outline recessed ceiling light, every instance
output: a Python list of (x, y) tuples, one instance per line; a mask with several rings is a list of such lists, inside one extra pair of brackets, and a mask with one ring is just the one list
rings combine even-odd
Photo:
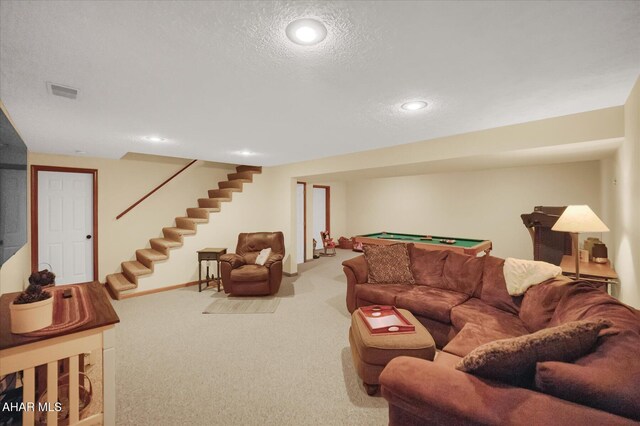
[(243, 156), (251, 156), (256, 155), (256, 153), (246, 149), (244, 150), (234, 151), (233, 154)]
[(294, 43), (302, 45), (313, 45), (319, 43), (324, 40), (327, 34), (327, 29), (322, 23), (316, 20), (305, 18), (306, 19), (300, 19), (292, 22), (287, 26), (286, 31), (287, 37)]
[(150, 142), (157, 143), (165, 142), (166, 140), (167, 139), (157, 136), (145, 136), (143, 139), (146, 141)]
[(405, 103), (401, 105), (401, 108), (408, 111), (413, 111), (425, 108), (427, 106), (427, 102), (423, 101), (411, 101)]

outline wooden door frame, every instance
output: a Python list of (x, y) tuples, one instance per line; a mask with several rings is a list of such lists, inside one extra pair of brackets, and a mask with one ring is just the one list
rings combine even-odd
[(326, 227), (325, 231), (327, 231), (331, 236), (330, 221), (330, 186), (324, 185), (313, 185), (313, 188), (324, 188), (325, 190), (325, 223)]
[(38, 245), (39, 241), (38, 234), (38, 172), (42, 171), (49, 172), (79, 173), (84, 174), (91, 174), (93, 181), (93, 221), (92, 228), (93, 250), (93, 280), (98, 281), (98, 169), (77, 168), (39, 165), (31, 165), (30, 184), (31, 195), (30, 200), (31, 204), (30, 208), (31, 220), (31, 271), (35, 273), (38, 269)]
[(307, 204), (306, 200), (307, 194), (307, 183), (302, 181), (297, 181), (297, 185), (299, 184), (303, 185), (303, 240), (304, 248), (303, 256), (304, 258), (302, 264), (307, 261), (306, 255), (307, 257)]

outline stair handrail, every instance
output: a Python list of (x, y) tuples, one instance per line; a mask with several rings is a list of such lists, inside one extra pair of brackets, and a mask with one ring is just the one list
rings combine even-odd
[(195, 163), (198, 159), (194, 159), (174, 174), (152, 190), (126, 209), (116, 217), (116, 221), (122, 217), (138, 205), (143, 201), (161, 188), (180, 174), (185, 170)]

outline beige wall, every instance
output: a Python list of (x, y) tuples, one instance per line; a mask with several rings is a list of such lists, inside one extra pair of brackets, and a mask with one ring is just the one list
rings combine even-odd
[(531, 212), (536, 205), (554, 206), (572, 204), (589, 204), (598, 214), (600, 206), (600, 182), (599, 161), (577, 163), (487, 170), (481, 171), (435, 174), (377, 179), (349, 182), (347, 192), (348, 206), (347, 220), (349, 232), (354, 235), (383, 231), (487, 239), (493, 242), (493, 256), (532, 259), (533, 251), (531, 239), (520, 218), (520, 214)]
[(382, 168), (398, 165), (403, 167), (426, 162), (432, 162), (458, 158), (489, 155), (533, 148), (563, 146), (582, 142), (601, 141), (624, 137), (624, 113), (623, 106), (610, 108), (485, 130), (367, 151), (296, 163), (282, 167), (292, 177), (310, 176), (348, 171)]
[(291, 246), (287, 241), (295, 241), (295, 233), (290, 232), (292, 228), (287, 224), (292, 215), (288, 212), (288, 204), (281, 202), (290, 189), (289, 180), (283, 178), (269, 169), (264, 169), (262, 174), (254, 176), (254, 183), (245, 184), (243, 192), (234, 194), (231, 202), (223, 203), (221, 212), (211, 214), (209, 224), (199, 224), (196, 235), (184, 236), (184, 245), (171, 251), (170, 260), (155, 263), (154, 273), (139, 279), (138, 292), (197, 280), (198, 274), (196, 266), (196, 251), (206, 247), (227, 247), (229, 252), (234, 252), (238, 234), (242, 232), (281, 231), (285, 232), (286, 245), (285, 272), (293, 273), (292, 267), (295, 267), (295, 246)]
[[(638, 86), (625, 107), (617, 107), (381, 149), (264, 169), (264, 173), (218, 215), (214, 215), (211, 224), (200, 226), (197, 237), (186, 237), (184, 248), (172, 251), (172, 261), (158, 264), (155, 275), (141, 280), (142, 289), (191, 282), (197, 274), (194, 251), (205, 246), (225, 246), (234, 249), (236, 233), (252, 230), (281, 230), (285, 233), (287, 252), (296, 252), (295, 182), (316, 175), (325, 175), (322, 181), (332, 186), (332, 231), (334, 237), (382, 230), (388, 227), (398, 231), (417, 232), (425, 225), (425, 215), (430, 214), (428, 231), (492, 238), (489, 234), (495, 234), (496, 255), (530, 257), (530, 242), (517, 216), (538, 204), (568, 204), (574, 202), (588, 202), (598, 213), (601, 198), (598, 190), (582, 193), (586, 181), (590, 187), (605, 187), (598, 173), (586, 173), (588, 167), (597, 169), (598, 163), (527, 168), (529, 179), (523, 179), (522, 169), (502, 169), (386, 179), (389, 195), (405, 194), (394, 203), (374, 192), (367, 181), (344, 184), (325, 177), (343, 171), (371, 169), (393, 165), (407, 165), (531, 148), (604, 140), (628, 136), (624, 151), (607, 170), (616, 175), (637, 171), (638, 122), (637, 118)], [(119, 271), (120, 262), (133, 259), (136, 249), (147, 247), (148, 239), (161, 235), (161, 227), (173, 225), (174, 216), (183, 216), (187, 207), (192, 206), (231, 171), (226, 165), (198, 163), (117, 223), (115, 216), (151, 188), (179, 169), (188, 160), (133, 157), (117, 160), (37, 154), (30, 153), (30, 163), (99, 169), (100, 190), (99, 265), (101, 282), (107, 274)], [(29, 251), (27, 247), (0, 269), (0, 292), (19, 290), (23, 286), (19, 279), (29, 271)], [(617, 256), (616, 265), (626, 282), (637, 282), (633, 270), (638, 254), (637, 244), (627, 257)], [(424, 200), (425, 187), (430, 195), (452, 214), (431, 214)], [(495, 219), (497, 209), (501, 216), (509, 219), (517, 237), (503, 236), (503, 224)], [(621, 203), (637, 195), (628, 183), (615, 198)], [(621, 221), (639, 211), (636, 200), (630, 208), (618, 212)], [(285, 271), (295, 273), (298, 267), (289, 254), (285, 260)], [(632, 233), (621, 231), (617, 252), (632, 238)], [(617, 177), (620, 182), (632, 182), (625, 177)], [(396, 186), (404, 178), (409, 185)], [(562, 180), (554, 181), (548, 176), (559, 176)], [(563, 172), (573, 167), (578, 173)], [(358, 195), (359, 188), (370, 196)], [(509, 196), (509, 202), (505, 203), (504, 190)], [(466, 197), (451, 196), (456, 191)], [(485, 188), (500, 189), (486, 192)]]
[[(121, 262), (135, 259), (135, 250), (148, 247), (150, 238), (161, 237), (163, 227), (174, 226), (174, 217), (185, 216), (187, 207), (197, 207), (197, 198), (206, 198), (208, 189), (217, 188), (217, 182), (227, 180), (226, 175), (235, 171), (233, 166), (200, 162), (196, 163), (119, 220), (115, 219), (118, 214), (146, 193), (187, 164), (189, 160), (129, 154), (125, 159), (117, 160), (29, 153), (29, 164), (98, 169), (98, 210), (99, 278), (103, 283), (107, 274), (119, 272)], [(152, 285), (159, 287), (193, 281), (197, 276), (195, 250), (209, 246), (229, 247), (230, 251), (234, 250), (238, 232), (279, 229), (283, 218), (288, 216), (285, 212), (275, 213), (280, 207), (272, 193), (278, 185), (263, 182), (260, 189), (261, 175), (253, 184), (245, 185), (254, 200), (247, 202), (247, 194), (236, 194), (233, 202), (223, 204), (222, 212), (213, 214), (210, 224), (200, 226), (198, 237), (185, 237), (185, 247), (172, 250), (173, 261), (159, 264), (160, 274), (153, 274)], [(25, 276), (30, 272), (30, 244), (26, 245), (18, 254), (10, 259), (0, 270), (0, 289), (2, 293), (22, 290)], [(284, 198), (287, 191), (279, 188), (280, 194)], [(148, 285), (140, 286), (148, 290)]]
[(606, 189), (611, 192), (607, 194), (611, 207), (610, 216), (614, 221), (615, 226), (612, 230), (615, 255), (615, 267), (620, 279), (621, 284), (618, 290), (620, 300), (635, 307), (640, 307), (640, 77), (636, 83), (624, 107), (625, 127), (625, 137), (622, 145), (615, 157), (605, 162), (610, 174), (610, 181)]

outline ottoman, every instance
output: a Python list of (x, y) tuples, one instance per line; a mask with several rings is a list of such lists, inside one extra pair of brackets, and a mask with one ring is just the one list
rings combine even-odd
[(379, 385), (379, 376), (389, 361), (398, 356), (410, 356), (433, 361), (436, 350), (435, 342), (427, 330), (409, 311), (402, 309), (397, 309), (405, 318), (415, 326), (415, 333), (372, 335), (357, 310), (353, 312), (349, 334), (349, 339), (354, 365), (359, 376), (363, 381), (366, 390), (369, 395), (373, 395), (377, 392)]

